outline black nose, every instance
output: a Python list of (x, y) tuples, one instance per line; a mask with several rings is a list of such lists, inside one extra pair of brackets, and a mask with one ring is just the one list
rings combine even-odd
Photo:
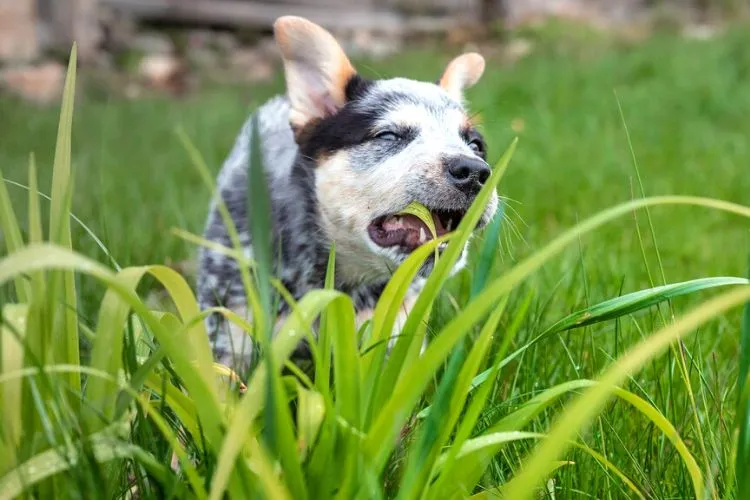
[(446, 165), (449, 180), (458, 188), (468, 194), (476, 194), (492, 173), (487, 163), (478, 158), (464, 157), (456, 157), (449, 160)]

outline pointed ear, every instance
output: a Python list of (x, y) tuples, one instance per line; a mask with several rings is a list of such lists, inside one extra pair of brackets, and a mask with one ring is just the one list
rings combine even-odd
[(340, 46), (329, 32), (317, 25), (303, 18), (294, 16), (282, 16), (274, 24), (274, 36), (282, 56), (288, 96), (291, 105), (290, 120), (291, 126), (298, 130), (311, 120), (328, 116), (340, 109), (346, 102), (346, 85), (356, 72)]
[(450, 62), (443, 73), (439, 81), (439, 85), (451, 95), (455, 100), (460, 101), (463, 99), (463, 91), (477, 83), (484, 71), (485, 67), (485, 60), (479, 53), (467, 53), (457, 57)]

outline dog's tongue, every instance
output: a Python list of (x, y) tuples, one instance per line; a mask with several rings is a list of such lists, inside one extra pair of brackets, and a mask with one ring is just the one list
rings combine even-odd
[(417, 232), (421, 229), (423, 229), (429, 233), (428, 227), (417, 217), (411, 214), (404, 214), (390, 217), (383, 222), (383, 228), (388, 231), (395, 231), (400, 229), (409, 230), (413, 230)]
[[(408, 250), (413, 250), (428, 241), (433, 239), (433, 235), (429, 227), (418, 216), (411, 214), (391, 215), (380, 222), (375, 222), (368, 226), (368, 232), (373, 242), (382, 247), (389, 247), (398, 245)], [(431, 213), (437, 236), (442, 236), (452, 229), (452, 218), (446, 228), (441, 219), (435, 212)]]
[(416, 216), (409, 214), (402, 214), (389, 217), (382, 224), (381, 228), (373, 233), (376, 241), (383, 246), (401, 245), (403, 247), (414, 249), (425, 242), (432, 237), (429, 228)]
[[(419, 233), (420, 229), (424, 229), (427, 235), (427, 239), (432, 239), (432, 235), (430, 230), (424, 222), (416, 216), (411, 214), (404, 214), (390, 217), (384, 221), (383, 228), (389, 231), (400, 229), (413, 230)], [(432, 213), (433, 222), (437, 235), (441, 236), (447, 232), (447, 231), (439, 217)]]

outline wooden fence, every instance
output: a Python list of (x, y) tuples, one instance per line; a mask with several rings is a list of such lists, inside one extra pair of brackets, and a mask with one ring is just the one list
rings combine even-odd
[(329, 28), (358, 29), (433, 31), (444, 29), (459, 18), (478, 17), (477, 7), (481, 0), (266, 0), (99, 0), (104, 4), (140, 19), (179, 22), (216, 24), (226, 26), (269, 27), (280, 15), (291, 14), (302, 16)]
[(100, 18), (103, 8), (136, 21), (180, 23), (201, 26), (268, 28), (277, 17), (287, 14), (304, 16), (330, 29), (365, 29), (386, 32), (437, 32), (445, 30), (463, 20), (478, 20), (499, 9), (487, 9), (487, 5), (500, 5), (506, 0), (0, 0), (0, 60), (33, 59), (41, 50), (52, 47), (69, 46), (75, 39), (82, 62), (95, 57), (101, 34)]
[(363, 29), (384, 32), (441, 32), (464, 21), (494, 22), (502, 17), (512, 23), (514, 18), (522, 19), (531, 14), (568, 8), (577, 5), (579, 9), (610, 11), (626, 9), (630, 11), (667, 4), (678, 8), (701, 12), (716, 10), (718, 4), (750, 4), (749, 0), (573, 0), (0, 0), (0, 61), (11, 59), (31, 59), (45, 48), (69, 46), (74, 39), (77, 43), (82, 61), (95, 57), (100, 38), (102, 12), (106, 10), (136, 21), (178, 23), (200, 26), (268, 28), (277, 17), (287, 14), (304, 16), (330, 29)]

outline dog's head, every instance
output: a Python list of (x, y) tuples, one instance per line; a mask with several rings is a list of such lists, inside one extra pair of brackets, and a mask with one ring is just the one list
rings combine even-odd
[[(396, 215), (415, 200), (431, 210), (438, 234), (444, 234), (457, 226), (491, 172), (487, 163), (485, 142), (473, 125), (463, 103), (463, 90), (475, 84), (484, 72), (484, 59), (477, 53), (464, 54), (451, 61), (436, 82), (425, 82), (402, 78), (367, 80), (359, 76), (333, 36), (322, 28), (304, 19), (292, 16), (279, 18), (274, 26), (276, 40), (283, 58), (288, 97), (291, 107), (290, 120), (301, 154), (313, 163), (316, 195), (322, 232), (336, 244), (337, 260), (345, 280), (354, 282), (385, 278), (415, 249), (432, 236), (417, 217)], [(481, 218), (480, 227), (493, 217), (498, 205), (497, 196), (494, 192)], [(420, 272), (424, 276), (433, 268), (430, 260)], [(456, 267), (463, 266), (464, 255)]]

